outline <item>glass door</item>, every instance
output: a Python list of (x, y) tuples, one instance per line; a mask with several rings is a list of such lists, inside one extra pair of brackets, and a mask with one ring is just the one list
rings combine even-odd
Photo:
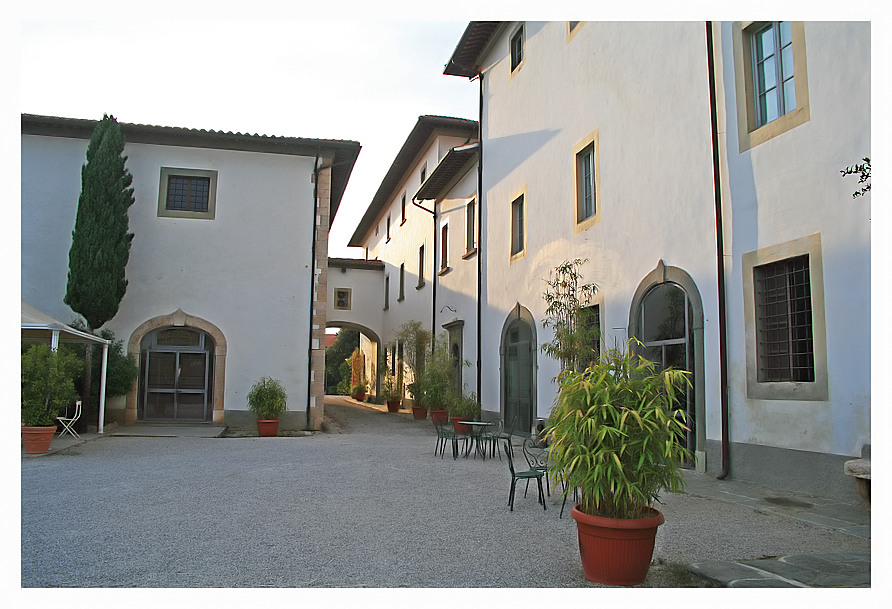
[(141, 412), (141, 419), (148, 421), (205, 421), (210, 419), (209, 398), (211, 394), (212, 376), (209, 353), (212, 348), (210, 339), (200, 332), (179, 328), (156, 331), (145, 339), (142, 360), (143, 366)]
[(532, 406), (532, 359), (530, 351), (531, 347), (531, 333), (528, 325), (522, 321), (516, 321), (507, 333), (508, 343), (506, 350), (506, 379), (505, 395), (506, 405), (505, 422), (509, 425), (514, 421), (514, 432), (527, 434), (531, 432), (533, 419)]
[(678, 284), (666, 283), (657, 286), (647, 293), (641, 305), (639, 326), (642, 335), (638, 337), (646, 347), (640, 355), (656, 363), (657, 367), (661, 370), (671, 367), (691, 372), (690, 378), (692, 386), (687, 388), (681, 397), (679, 407), (686, 413), (686, 423), (690, 430), (686, 432), (685, 445), (691, 451), (695, 450), (695, 419), (693, 387), (693, 314), (687, 294)]

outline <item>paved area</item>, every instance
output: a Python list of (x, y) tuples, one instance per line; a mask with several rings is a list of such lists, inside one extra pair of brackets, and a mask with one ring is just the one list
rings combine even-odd
[[(55, 438), (51, 454), (22, 459), (22, 520), (21, 587), (62, 587), (183, 587), (571, 588), (604, 587), (585, 580), (579, 562), (574, 520), (560, 513), (561, 503), (551, 496), (545, 510), (530, 496), (517, 495), (514, 513), (507, 510), (508, 473), (505, 461), (434, 457), (435, 432), (429, 422), (413, 420), (408, 410), (395, 415), (342, 398), (327, 406), (327, 433), (285, 438), (218, 437), (223, 428), (207, 426), (141, 426), (110, 428), (102, 437), (85, 433), (80, 441)], [(653, 565), (643, 587), (870, 587), (870, 515), (854, 488), (851, 504), (804, 496), (689, 472), (686, 493), (662, 497), (666, 522), (658, 533)]]

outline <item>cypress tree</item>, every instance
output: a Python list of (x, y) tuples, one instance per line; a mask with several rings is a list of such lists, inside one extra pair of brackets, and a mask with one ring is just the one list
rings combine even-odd
[[(128, 232), (128, 211), (134, 200), (131, 175), (125, 166), (127, 157), (123, 155), (124, 141), (120, 127), (113, 116), (105, 115), (95, 127), (86, 151), (86, 162), (82, 167), (82, 186), (69, 256), (68, 282), (64, 302), (83, 317), (90, 333), (113, 318), (126, 291), (127, 283), (125, 275), (133, 234)], [(87, 347), (86, 356), (85, 396), (90, 396), (89, 375), (92, 347)], [(88, 412), (93, 413), (95, 405), (90, 400)]]

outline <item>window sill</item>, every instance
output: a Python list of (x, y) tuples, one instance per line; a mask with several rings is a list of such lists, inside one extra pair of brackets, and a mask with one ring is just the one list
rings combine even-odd
[(473, 257), (477, 252), (477, 250), (478, 249), (474, 248), (469, 250), (462, 256), (462, 259), (468, 259)]
[(397, 297), (397, 302), (400, 303), (404, 301), (405, 299), (405, 297), (399, 297), (398, 299)]
[(438, 275), (441, 276), (445, 275), (450, 272), (453, 268), (446, 266), (448, 267), (441, 267), (439, 271), (438, 270)]
[(426, 282), (420, 282), (422, 283), (418, 283), (415, 287), (416, 290), (420, 290), (424, 288), (426, 284), (424, 283)]

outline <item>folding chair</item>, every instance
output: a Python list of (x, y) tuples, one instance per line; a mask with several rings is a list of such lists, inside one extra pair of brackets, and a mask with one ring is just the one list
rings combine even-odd
[(75, 409), (73, 417), (57, 417), (57, 419), (61, 424), (63, 428), (58, 437), (60, 437), (67, 432), (75, 437), (80, 438), (79, 434), (73, 429), (74, 424), (79, 420), (82, 412), (82, 403), (79, 399), (75, 404)]

